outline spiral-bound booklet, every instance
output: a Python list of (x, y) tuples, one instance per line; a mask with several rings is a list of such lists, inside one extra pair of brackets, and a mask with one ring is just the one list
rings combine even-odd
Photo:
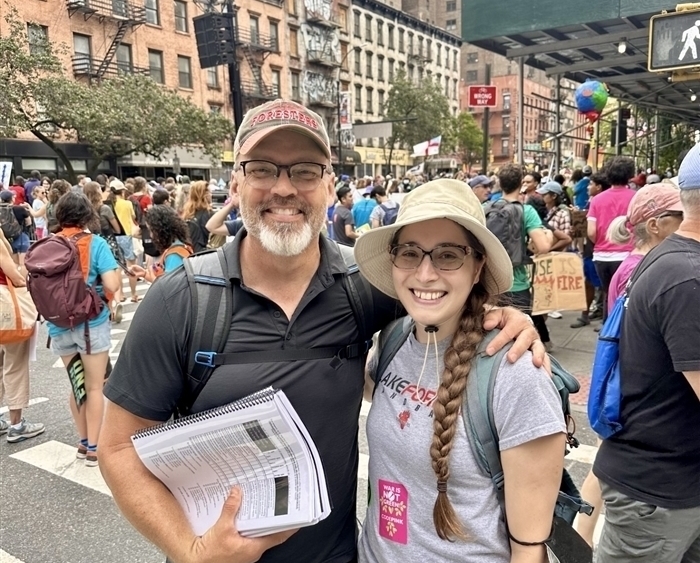
[(224, 503), (232, 487), (238, 484), (243, 492), (243, 502), (235, 522), (241, 535), (258, 537), (285, 530), (312, 525), (327, 517), (331, 510), (325, 475), (316, 446), (283, 391), (270, 387), (239, 400), (217, 408), (141, 430), (132, 437), (133, 444), (144, 465), (169, 488), (185, 512), (196, 535), (204, 534), (218, 519)]

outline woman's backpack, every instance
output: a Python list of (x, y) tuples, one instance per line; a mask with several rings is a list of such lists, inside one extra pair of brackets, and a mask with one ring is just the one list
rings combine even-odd
[(158, 266), (155, 270), (156, 279), (163, 275), (165, 272), (165, 264), (167, 257), (174, 254), (179, 256), (185, 259), (192, 255), (193, 251), (191, 245), (172, 245), (164, 251), (158, 262)]
[(83, 259), (89, 271), (90, 257), (89, 252), (93, 234), (87, 233), (80, 233), (69, 238), (60, 234), (40, 240), (31, 246), (25, 258), (25, 266), (29, 274), (27, 286), (39, 314), (46, 320), (61, 328), (72, 329), (84, 323), (87, 351), (90, 355), (89, 320), (98, 316), (104, 307), (104, 302), (95, 289), (96, 284), (88, 285), (86, 281), (85, 268), (81, 266), (81, 257), (78, 247), (79, 242), (88, 254)]

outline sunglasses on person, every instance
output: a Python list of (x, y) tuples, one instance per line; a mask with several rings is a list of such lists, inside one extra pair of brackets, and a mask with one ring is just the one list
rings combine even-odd
[(671, 217), (683, 219), (684, 215), (683, 211), (668, 211), (661, 214), (656, 217), (657, 219), (661, 219), (669, 217)]

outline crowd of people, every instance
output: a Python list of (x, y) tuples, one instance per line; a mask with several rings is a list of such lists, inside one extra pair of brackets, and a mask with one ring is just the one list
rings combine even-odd
[[(336, 563), (431, 560), (542, 563), (552, 547), (553, 512), (561, 484), (568, 430), (560, 395), (549, 375), (545, 351), (553, 350), (545, 315), (532, 315), (532, 258), (553, 251), (579, 253), (585, 275), (588, 306), (573, 326), (585, 329), (598, 314), (604, 322), (612, 302), (627, 291), (628, 305), (620, 345), (622, 430), (605, 440), (581, 493), (597, 510), (578, 521), (578, 532), (591, 545), (595, 520), (605, 505), (605, 522), (595, 561), (602, 563), (644, 562), (698, 563), (700, 556), (700, 374), (700, 291), (700, 144), (684, 157), (677, 180), (640, 176), (631, 157), (614, 157), (596, 174), (589, 166), (553, 177), (509, 163), (492, 175), (452, 178), (334, 178), (330, 142), (321, 117), (299, 104), (281, 99), (248, 111), (237, 133), (229, 199), (219, 211), (211, 208), (211, 192), (206, 182), (149, 184), (145, 179), (85, 178), (75, 187), (57, 179), (46, 189), (39, 176), (29, 191), (41, 204), (18, 201), (18, 189), (6, 196), (23, 234), (30, 223), (37, 226), (36, 242), (21, 262), (23, 243), (0, 245), (0, 283), (24, 284), (34, 250), (42, 244), (36, 219), (43, 218), (47, 236), (70, 238), (85, 261), (85, 282), (95, 287), (104, 304), (85, 331), (49, 325), (53, 350), (69, 369), (79, 356), (85, 371), (86, 405), (70, 398), (79, 441), (76, 455), (99, 467), (123, 515), (174, 563), (237, 561)], [(169, 420), (185, 404), (195, 413), (228, 403), (270, 385), (283, 389), (315, 443), (322, 460), (334, 510), (316, 525), (256, 538), (242, 537), (234, 522), (243, 498), (240, 488), (232, 487), (216, 524), (203, 536), (195, 536), (184, 512), (168, 489), (141, 463), (131, 439), (134, 432)], [(228, 237), (234, 237), (216, 252), (196, 258), (225, 263), (225, 285), (232, 293), (232, 314), (219, 353), (228, 360), (213, 367), (193, 398), (188, 381), (196, 308), (184, 262), (191, 252), (219, 246)], [(497, 369), (490, 397), (503, 475), (504, 507), (492, 479), (482, 473), (464, 423), (467, 380), (482, 355), (491, 355), (514, 339), (512, 347)], [(27, 439), (45, 430), (20, 418), (28, 397), (28, 372), (21, 347), (0, 346), (4, 390), (12, 417), (0, 427), (12, 440), (25, 424)], [(119, 322), (120, 269), (134, 280), (156, 281), (137, 309), (108, 382), (109, 319)], [(358, 540), (356, 515), (358, 414), (363, 397), (372, 402), (367, 422), (369, 457), (369, 502)], [(411, 329), (388, 366), (380, 368), (378, 344), (397, 318)], [(338, 349), (335, 357), (298, 361), (275, 359), (279, 350)], [(271, 354), (242, 368), (235, 357), (253, 351)], [(350, 288), (359, 285), (366, 300), (359, 312)], [(400, 508), (392, 520), (382, 517), (387, 506)], [(353, 247), (357, 273), (342, 245)], [(140, 301), (133, 285), (131, 301)]]

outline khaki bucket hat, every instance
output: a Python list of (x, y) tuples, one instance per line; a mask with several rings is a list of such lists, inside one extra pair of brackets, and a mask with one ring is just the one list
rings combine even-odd
[(487, 229), (484, 212), (478, 199), (466, 183), (452, 179), (439, 179), (424, 184), (407, 194), (400, 206), (396, 222), (390, 225), (371, 230), (363, 234), (357, 241), (354, 248), (355, 259), (361, 272), (372, 285), (387, 295), (397, 298), (392, 277), (392, 263), (390, 257), (390, 246), (397, 232), (405, 226), (435, 219), (449, 219), (461, 225), (480, 241), (484, 248), (486, 257), (482, 278), (482, 282), (489, 293), (495, 295), (506, 292), (511, 288), (513, 280), (512, 262), (501, 242)]

